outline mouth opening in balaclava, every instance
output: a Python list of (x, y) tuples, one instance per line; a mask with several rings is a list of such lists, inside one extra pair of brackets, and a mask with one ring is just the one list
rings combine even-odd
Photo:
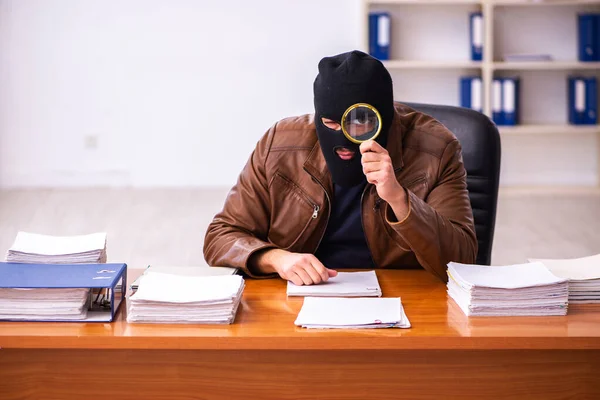
[[(360, 51), (354, 51), (330, 57), (326, 57), (321, 60), (318, 67), (319, 72), (314, 83), (315, 124), (319, 143), (334, 183), (346, 187), (354, 186), (365, 182), (365, 178), (362, 168), (359, 145), (348, 140), (340, 130), (333, 130), (323, 124), (322, 117), (340, 123), (343, 113), (351, 106), (358, 103), (366, 103), (371, 105), (379, 111), (382, 119), (382, 130), (375, 140), (385, 148), (390, 127), (392, 123), (394, 113), (393, 88), (391, 77), (389, 73), (380, 61)], [(351, 152), (355, 153), (350, 157)]]

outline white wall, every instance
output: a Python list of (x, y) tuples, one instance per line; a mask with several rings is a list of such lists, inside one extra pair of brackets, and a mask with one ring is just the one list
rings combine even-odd
[(206, 1), (180, 0), (62, 1), (58, 0), (1, 0), (0, 5), (0, 186), (51, 186), (126, 185), (139, 186), (232, 185), (259, 137), (281, 117), (312, 112), (312, 84), (321, 57), (361, 47), (362, 39), (360, 0), (252, 0)]
[[(312, 85), (320, 57), (362, 47), (364, 42), (361, 0), (232, 0), (224, 2), (183, 0), (70, 1), (66, 0), (0, 0), (0, 187), (29, 186), (231, 186), (258, 139), (278, 118), (312, 112)], [(592, 185), (598, 183), (598, 137), (590, 134), (575, 137), (535, 135), (528, 137), (508, 137), (503, 140), (502, 184), (508, 185), (555, 184)], [(411, 6), (385, 6), (396, 14), (393, 29), (395, 59), (460, 60), (468, 58), (467, 15), (477, 6)], [(548, 8), (541, 12), (516, 7), (497, 12), (496, 55), (504, 51), (548, 51), (560, 59), (575, 58), (574, 8)], [(566, 72), (523, 72), (523, 116), (526, 123), (564, 123), (566, 118)], [(475, 71), (452, 69), (432, 75), (432, 70), (392, 71), (397, 100), (458, 104), (458, 77)], [(571, 28), (551, 36), (555, 21), (569, 22)], [(522, 27), (543, 33), (526, 37)]]

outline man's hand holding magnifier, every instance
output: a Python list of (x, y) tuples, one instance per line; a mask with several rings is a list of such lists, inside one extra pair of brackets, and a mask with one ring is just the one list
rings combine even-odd
[(379, 196), (391, 206), (397, 219), (402, 221), (408, 213), (409, 209), (407, 194), (396, 178), (392, 161), (387, 150), (374, 140), (379, 135), (382, 125), (381, 117), (377, 109), (368, 104), (360, 103), (348, 108), (342, 118), (341, 128), (347, 139), (356, 144), (360, 144), (361, 160), (363, 170), (368, 182), (375, 185)]
[(395, 174), (392, 162), (387, 150), (373, 140), (368, 140), (360, 145), (360, 151), (362, 155), (362, 166), (368, 182), (375, 185), (378, 195), (391, 206), (398, 221), (403, 220), (408, 213), (409, 209), (408, 201), (406, 192), (397, 180)]

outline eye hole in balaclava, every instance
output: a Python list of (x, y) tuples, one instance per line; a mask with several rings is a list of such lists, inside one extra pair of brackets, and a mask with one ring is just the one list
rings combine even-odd
[[(391, 77), (389, 73), (380, 61), (360, 51), (353, 51), (330, 57), (325, 57), (319, 63), (318, 68), (319, 72), (314, 83), (315, 126), (320, 146), (332, 177), (333, 182), (341, 186), (349, 187), (363, 183), (365, 179), (362, 169), (359, 145), (348, 140), (340, 130), (333, 130), (323, 124), (322, 117), (340, 123), (344, 112), (351, 106), (358, 103), (368, 103), (377, 109), (381, 115), (382, 123), (381, 132), (375, 139), (381, 146), (386, 147), (389, 130), (392, 123), (394, 114), (393, 87)], [(354, 152), (354, 157), (347, 159), (341, 158), (335, 150), (345, 149), (349, 152)]]

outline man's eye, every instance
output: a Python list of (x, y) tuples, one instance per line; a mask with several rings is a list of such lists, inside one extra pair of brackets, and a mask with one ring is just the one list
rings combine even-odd
[(370, 118), (367, 116), (358, 116), (360, 117), (355, 117), (351, 122), (351, 124), (362, 125), (368, 124), (372, 122)]

